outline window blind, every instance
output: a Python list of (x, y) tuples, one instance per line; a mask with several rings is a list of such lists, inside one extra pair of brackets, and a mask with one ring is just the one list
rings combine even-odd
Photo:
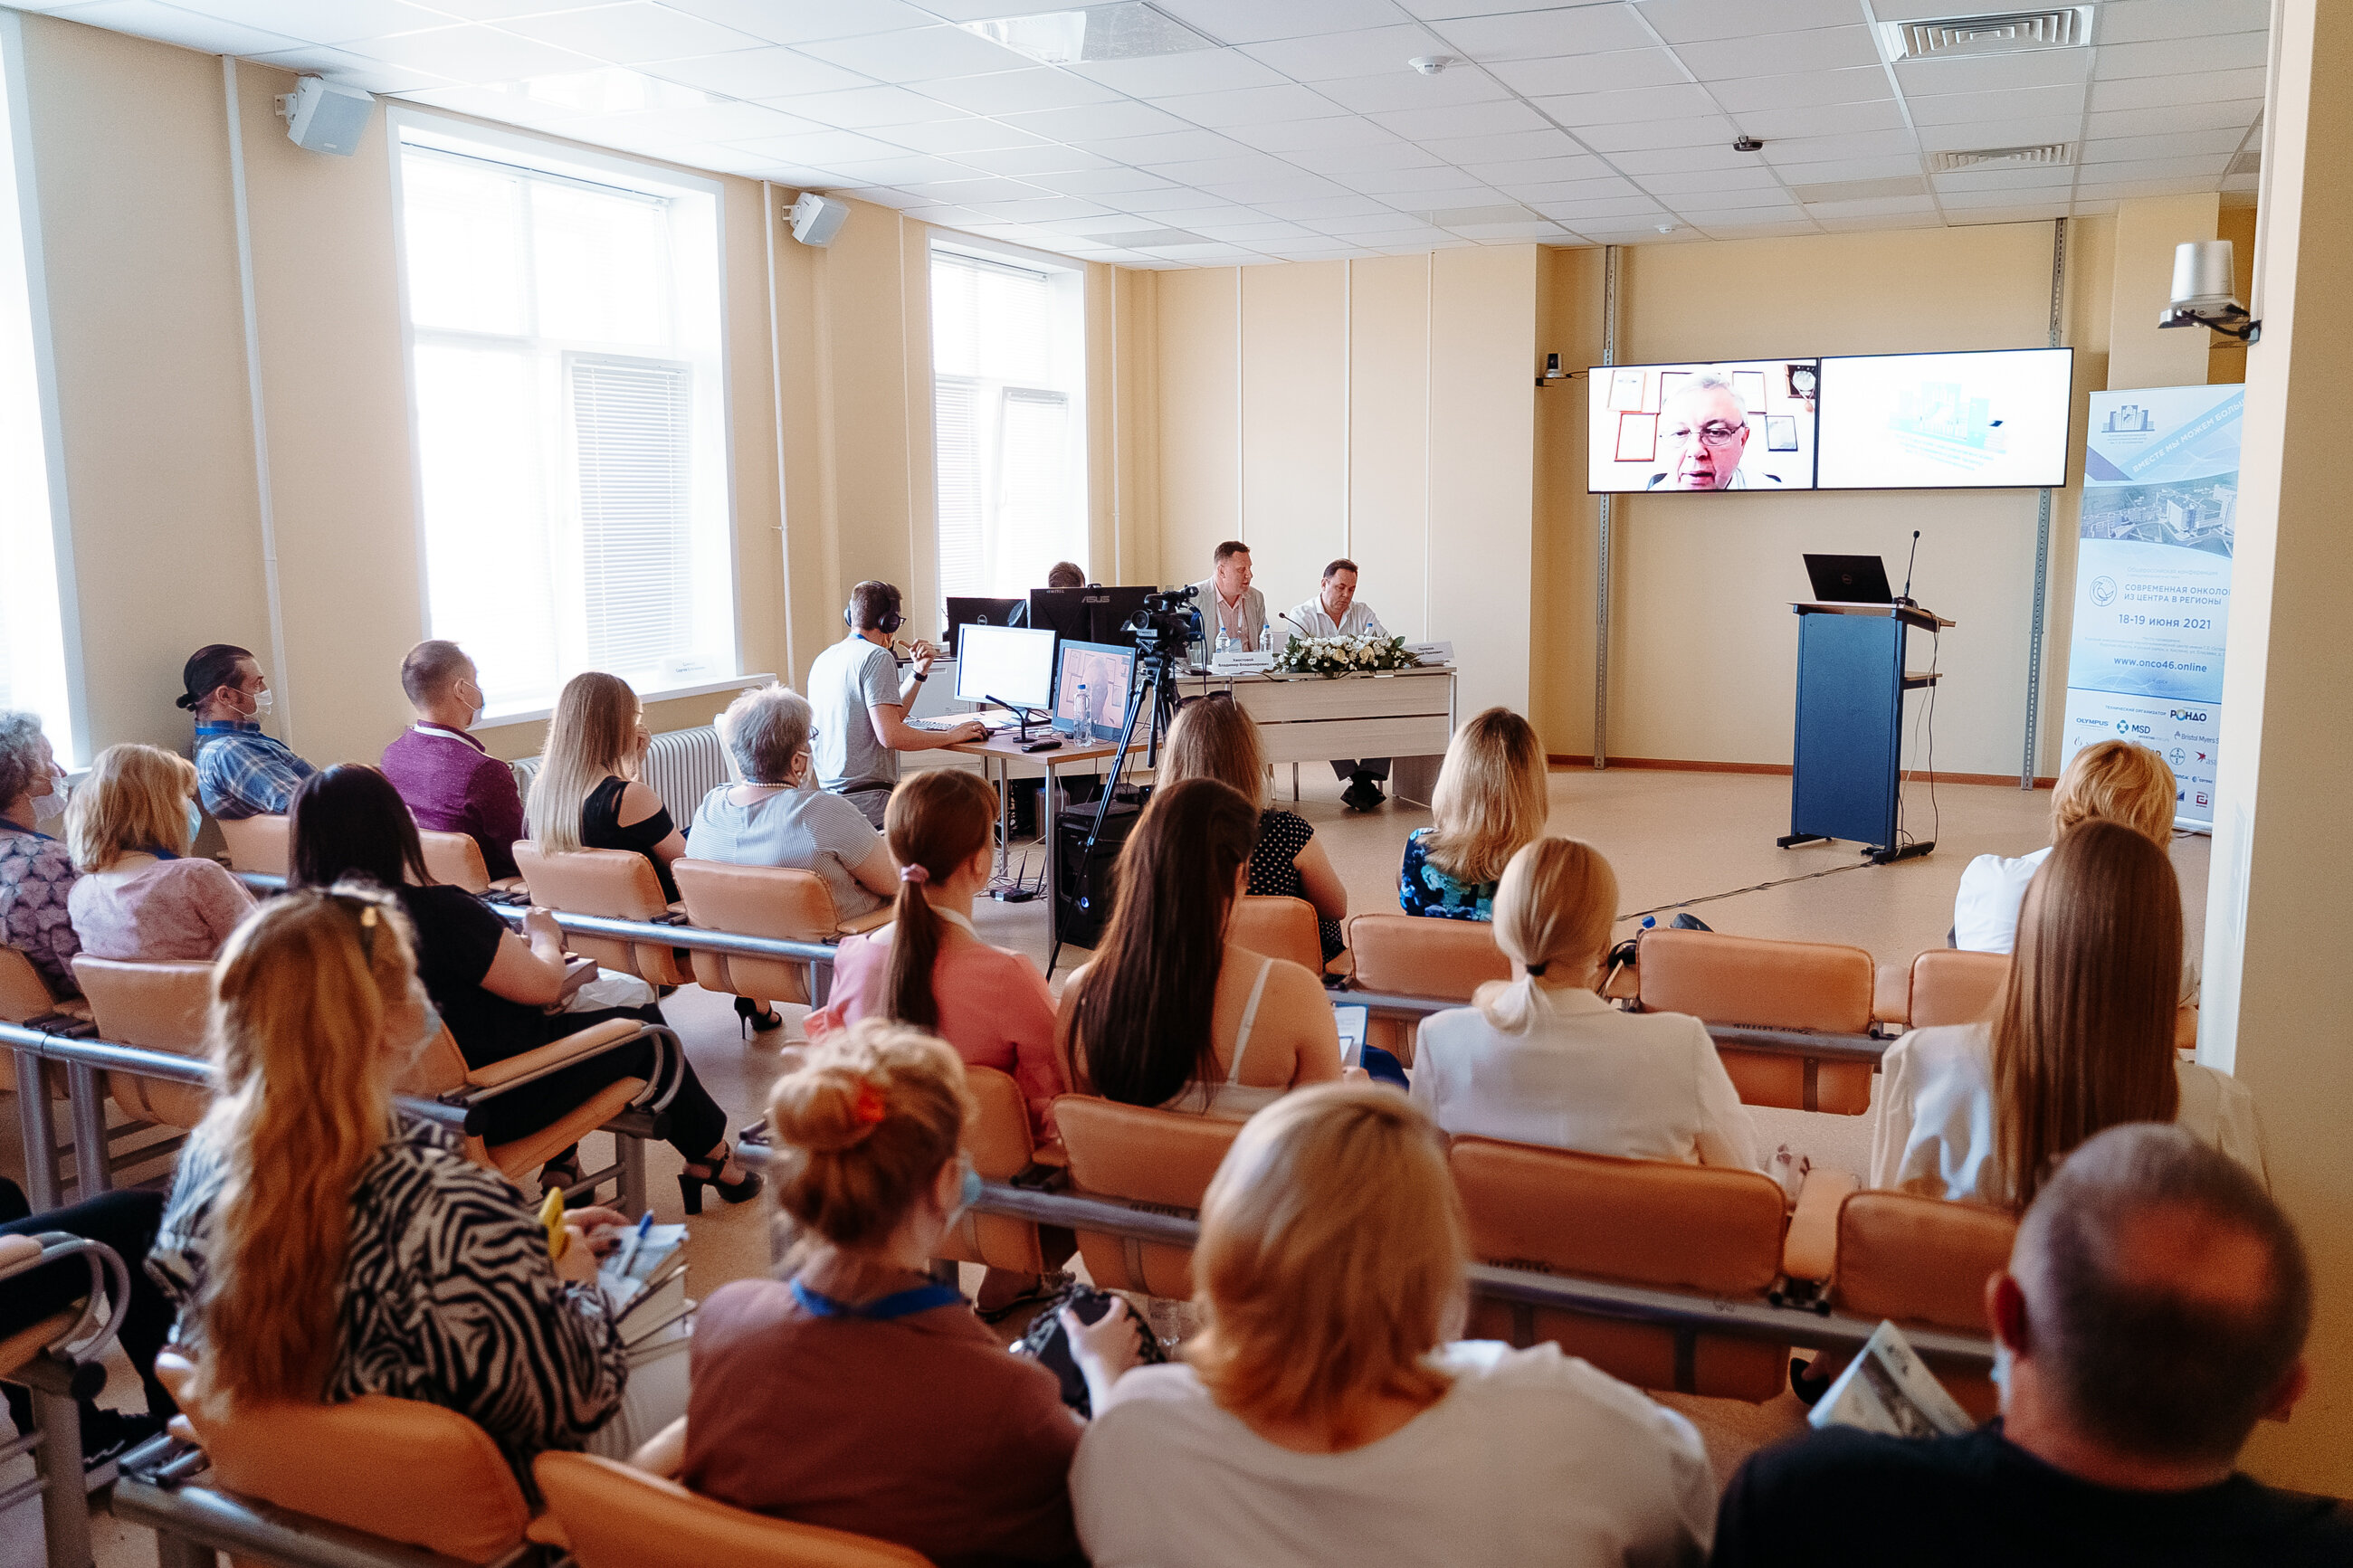
[(936, 445), (938, 543), (941, 590), (944, 595), (976, 595), (985, 593), (983, 483), (977, 383), (969, 378), (942, 376), (935, 380), (935, 441)]
[(690, 412), (691, 371), (689, 365), (573, 356), (568, 363), (578, 483), (588, 656), (594, 667), (607, 669), (650, 669), (673, 652), (693, 647), (692, 619)]

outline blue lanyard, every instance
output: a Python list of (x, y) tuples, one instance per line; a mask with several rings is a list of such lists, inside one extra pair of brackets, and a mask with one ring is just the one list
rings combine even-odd
[(853, 1318), (884, 1322), (947, 1305), (964, 1305), (964, 1299), (955, 1289), (941, 1284), (931, 1284), (891, 1294), (861, 1305), (844, 1302), (817, 1292), (796, 1279), (789, 1283), (795, 1300), (812, 1315), (823, 1318)]
[(52, 837), (32, 828), (24, 826), (8, 818), (0, 817), (0, 829), (22, 834), (37, 839), (51, 840)]

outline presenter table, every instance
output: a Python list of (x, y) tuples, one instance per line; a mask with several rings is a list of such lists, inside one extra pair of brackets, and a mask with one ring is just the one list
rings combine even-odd
[[(1097, 763), (1116, 753), (1116, 743), (1092, 742), (1081, 742), (1064, 735), (1060, 749), (1035, 752), (1025, 752), (1014, 730), (994, 733), (983, 741), (955, 744), (945, 750), (979, 758), (984, 778), (997, 786), (1000, 805), (997, 868), (1000, 878), (1010, 874), (1011, 823), (1009, 780), (1015, 763), (1039, 763), (1045, 774), (1039, 816), (1049, 836), (1045, 842), (1045, 901), (1050, 911), (1053, 909), (1058, 882), (1057, 854), (1050, 836), (1056, 814), (1057, 769), (1072, 764)], [(1033, 736), (1044, 733), (1033, 729)]]
[(1455, 728), (1456, 671), (1450, 666), (1339, 676), (1180, 672), (1174, 681), (1179, 700), (1225, 690), (1258, 722), (1265, 759), (1270, 764), (1385, 756), (1392, 758), (1392, 788), (1398, 799), (1427, 806), (1442, 757)]

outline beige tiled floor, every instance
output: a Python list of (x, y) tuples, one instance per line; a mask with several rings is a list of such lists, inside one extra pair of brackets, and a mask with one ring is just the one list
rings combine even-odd
[[(1889, 961), (1944, 943), (1956, 884), (1968, 858), (1985, 851), (2016, 856), (2045, 842), (2049, 795), (1993, 786), (1939, 785), (1933, 816), (1926, 790), (1915, 790), (1908, 819), (1916, 836), (1938, 839), (1934, 856), (1883, 868), (1862, 866), (1852, 846), (1819, 845), (1781, 851), (1772, 841), (1788, 827), (1788, 781), (1783, 776), (1574, 769), (1553, 774), (1551, 831), (1589, 838), (1609, 855), (1619, 875), (1624, 913), (1659, 910), (1662, 924), (1683, 905), (1716, 929), (1754, 934), (1853, 942)], [(1318, 829), (1359, 910), (1393, 908), (1397, 863), (1407, 830), (1428, 822), (1427, 812), (1392, 804), (1367, 816), (1345, 812), (1329, 770), (1302, 767), (1300, 812)], [(705, 1082), (738, 1126), (756, 1119), (784, 1043), (797, 1029), (744, 1041), (726, 999), (689, 986), (664, 1005)], [(771, 1231), (763, 1204), (727, 1210), (715, 1199), (691, 1223), (693, 1277), (700, 1290), (768, 1268)], [(1722, 1473), (1757, 1446), (1795, 1429), (1802, 1413), (1788, 1394), (1763, 1406), (1668, 1396), (1702, 1426)], [(1860, 1170), (1867, 1152), (1869, 1119), (1760, 1112), (1767, 1135), (1810, 1152), (1819, 1163)], [(1047, 960), (1049, 912), (1042, 902), (983, 905), (976, 922), (987, 939)], [(2208, 840), (2179, 838), (2174, 846), (2191, 932), (2202, 928)], [(38, 1528), (26, 1510), (0, 1521), (0, 1568), (38, 1562)], [(655, 1213), (664, 1222), (681, 1218), (675, 1152), (659, 1145), (649, 1152)], [(101, 1521), (101, 1568), (147, 1561), (147, 1543)], [(21, 1176), (22, 1160), (13, 1116), (0, 1117), (0, 1168)], [(109, 1394), (110, 1404), (133, 1392), (120, 1376)], [(1281, 770), (1282, 794), (1289, 795), (1289, 769)]]

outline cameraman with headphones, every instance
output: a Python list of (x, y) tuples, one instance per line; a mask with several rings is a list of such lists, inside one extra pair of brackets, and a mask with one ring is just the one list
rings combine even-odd
[(899, 775), (898, 752), (938, 749), (986, 738), (986, 727), (970, 721), (944, 732), (917, 729), (905, 722), (905, 713), (918, 686), (927, 679), (936, 650), (921, 640), (911, 648), (911, 674), (902, 685), (892, 649), (892, 635), (904, 624), (900, 590), (889, 584), (869, 580), (854, 585), (844, 615), (850, 635), (820, 654), (811, 668), (807, 696), (813, 708), (812, 762), (818, 786), (850, 800), (879, 830)]

